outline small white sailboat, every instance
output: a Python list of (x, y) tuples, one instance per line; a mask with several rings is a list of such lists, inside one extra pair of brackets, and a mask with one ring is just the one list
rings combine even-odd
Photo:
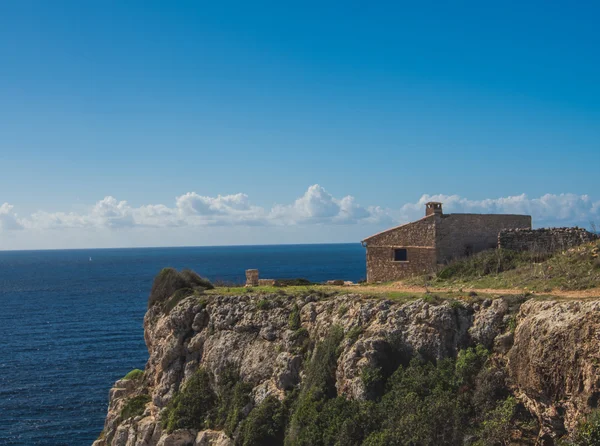
[(92, 257), (89, 257), (89, 261), (91, 262), (92, 261)]

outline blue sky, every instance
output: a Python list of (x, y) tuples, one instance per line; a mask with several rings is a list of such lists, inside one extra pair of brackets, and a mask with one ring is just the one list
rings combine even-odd
[(305, 2), (293, 8), (280, 2), (38, 1), (1, 1), (0, 7), (0, 249), (357, 241), (384, 227), (421, 216), (423, 195), (440, 195), (449, 211), (532, 213), (538, 225), (589, 224), (590, 219), (600, 222), (600, 197), (597, 172), (600, 165), (600, 32), (597, 26), (600, 7), (592, 2), (502, 2), (493, 5), (487, 2)]

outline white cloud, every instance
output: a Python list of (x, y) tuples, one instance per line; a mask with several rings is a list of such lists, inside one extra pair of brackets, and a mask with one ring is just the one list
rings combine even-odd
[(442, 201), (445, 213), (459, 212), (476, 213), (511, 213), (532, 215), (534, 226), (546, 226), (579, 224), (587, 226), (591, 220), (600, 223), (600, 201), (593, 202), (587, 195), (563, 194), (547, 194), (537, 198), (529, 198), (526, 194), (496, 198), (473, 200), (456, 195), (424, 195), (415, 202), (406, 204), (397, 209), (391, 209), (378, 206), (362, 206), (350, 195), (338, 199), (321, 186), (316, 184), (309, 187), (304, 194), (290, 204), (276, 205), (269, 209), (253, 205), (247, 195), (242, 193), (212, 197), (189, 192), (177, 197), (171, 206), (163, 204), (148, 204), (136, 207), (110, 196), (105, 197), (83, 212), (53, 212), (42, 210), (25, 217), (18, 217), (12, 205), (5, 203), (0, 206), (0, 230), (5, 231), (24, 228), (35, 231), (60, 228), (109, 230), (128, 228), (223, 227), (232, 226), (308, 226), (316, 224), (325, 225), (365, 225), (364, 231), (367, 236), (372, 229), (381, 229), (396, 224), (418, 219), (424, 215), (424, 204), (429, 201)]
[(7, 230), (22, 229), (23, 227), (22, 223), (19, 220), (17, 214), (12, 211), (14, 207), (8, 203), (3, 203), (0, 207), (0, 230)]
[(423, 195), (417, 202), (405, 204), (400, 211), (400, 221), (409, 221), (423, 216), (425, 203), (429, 201), (443, 202), (443, 209), (445, 213), (503, 213), (532, 215), (534, 226), (554, 225), (587, 224), (592, 220), (600, 216), (600, 202), (593, 203), (589, 196), (565, 193), (563, 194), (546, 194), (538, 198), (529, 198), (526, 194), (490, 199), (472, 200), (456, 195)]
[(346, 196), (340, 199), (335, 198), (320, 185), (316, 184), (309, 187), (303, 196), (299, 198), (291, 205), (277, 205), (271, 210), (269, 218), (271, 222), (291, 224), (308, 223), (356, 223), (362, 220), (367, 220), (376, 216), (372, 211), (357, 204), (353, 196)]

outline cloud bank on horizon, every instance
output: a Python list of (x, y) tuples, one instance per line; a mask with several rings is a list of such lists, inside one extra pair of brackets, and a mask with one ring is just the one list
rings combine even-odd
[(592, 222), (600, 219), (600, 201), (593, 201), (588, 195), (562, 194), (547, 194), (537, 198), (530, 198), (525, 194), (514, 196), (473, 200), (456, 195), (423, 195), (415, 203), (407, 203), (397, 209), (361, 205), (350, 195), (337, 199), (320, 185), (316, 184), (309, 187), (303, 195), (290, 204), (276, 204), (269, 209), (252, 204), (248, 196), (242, 193), (215, 197), (203, 196), (191, 191), (177, 197), (173, 205), (151, 204), (136, 207), (109, 195), (93, 205), (85, 212), (68, 212), (40, 210), (26, 217), (19, 216), (14, 205), (7, 203), (0, 205), (0, 231), (26, 230), (31, 231), (96, 228), (116, 230), (120, 228), (151, 228), (235, 226), (352, 225), (357, 224), (379, 226), (399, 224), (421, 218), (424, 214), (424, 204), (429, 201), (439, 201), (444, 203), (444, 212), (532, 214), (534, 226), (572, 225), (576, 224), (587, 226)]

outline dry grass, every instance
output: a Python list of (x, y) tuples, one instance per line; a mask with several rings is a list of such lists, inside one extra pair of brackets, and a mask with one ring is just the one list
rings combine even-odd
[(447, 288), (451, 287), (479, 289), (514, 289), (550, 293), (557, 290), (568, 291), (585, 290), (600, 287), (600, 241), (595, 241), (553, 255), (539, 261), (525, 253), (509, 253), (498, 250), (492, 250), (480, 253), (471, 257), (453, 262), (433, 276), (415, 278), (405, 282), (410, 285), (420, 285), (435, 288)]

